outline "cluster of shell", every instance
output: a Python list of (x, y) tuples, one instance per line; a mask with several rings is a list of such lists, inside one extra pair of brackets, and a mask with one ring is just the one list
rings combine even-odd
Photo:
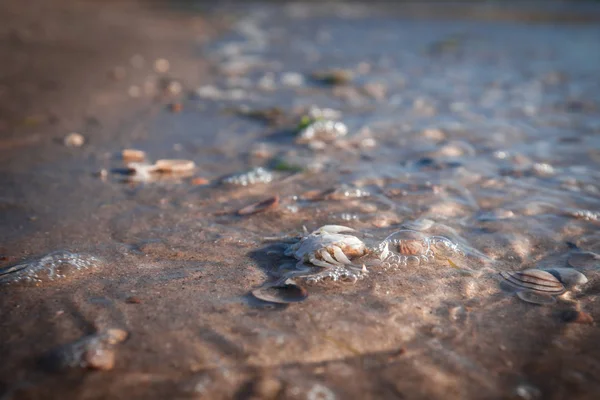
[(38, 285), (48, 281), (52, 281), (63, 278), (75, 272), (96, 268), (102, 265), (101, 260), (91, 255), (73, 253), (66, 251), (55, 251), (41, 258), (28, 262), (7, 267), (0, 270), (0, 284), (25, 284)]
[(166, 176), (186, 177), (191, 175), (194, 171), (196, 167), (195, 163), (191, 160), (179, 159), (161, 159), (153, 163), (147, 161), (146, 153), (140, 150), (134, 149), (124, 149), (121, 154), (123, 161), (126, 162), (127, 172), (129, 175), (129, 181), (136, 182), (148, 182), (157, 180), (161, 177)]
[(274, 178), (274, 174), (270, 171), (262, 167), (258, 167), (242, 173), (229, 176), (223, 179), (222, 183), (231, 185), (240, 186), (247, 186), (259, 183), (268, 183), (272, 182)]
[(563, 294), (573, 288), (588, 282), (587, 276), (572, 268), (552, 268), (550, 269), (527, 269), (522, 271), (508, 272), (505, 271), (500, 273), (505, 287), (516, 292), (518, 297), (522, 300), (530, 303), (539, 304), (551, 304), (556, 301), (555, 297)]
[(403, 229), (393, 233), (381, 242), (375, 252), (381, 261), (381, 266), (385, 269), (397, 268), (403, 266), (417, 266), (423, 263), (431, 262), (437, 258), (447, 259), (455, 255), (462, 255), (463, 253), (458, 244), (443, 236), (428, 236), (419, 231), (408, 229)]

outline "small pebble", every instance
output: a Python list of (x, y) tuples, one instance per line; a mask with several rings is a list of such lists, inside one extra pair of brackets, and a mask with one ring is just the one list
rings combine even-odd
[(68, 147), (72, 147), (75, 148), (83, 146), (85, 142), (85, 140), (84, 136), (78, 133), (73, 132), (73, 133), (68, 134), (64, 139), (64, 145)]
[(524, 400), (535, 400), (541, 398), (541, 391), (537, 388), (531, 385), (525, 384), (520, 384), (515, 390), (515, 394), (520, 398)]
[(130, 296), (124, 301), (128, 304), (140, 304), (143, 302), (139, 298), (134, 296)]
[(272, 377), (265, 376), (260, 378), (254, 382), (252, 389), (252, 394), (251, 399), (261, 399), (268, 400), (277, 398), (282, 388), (282, 383), (278, 380)]
[(180, 113), (183, 109), (183, 104), (178, 102), (174, 103), (173, 102), (170, 106), (170, 111), (174, 113)]
[(115, 353), (113, 349), (109, 349), (100, 347), (92, 347), (84, 353), (82, 362), (87, 368), (99, 370), (106, 371), (113, 369), (115, 362)]
[(206, 185), (210, 183), (211, 182), (207, 179), (202, 177), (198, 177), (193, 179), (192, 178), (191, 184), (197, 186)]
[(281, 83), (286, 86), (293, 87), (298, 87), (303, 86), (305, 82), (304, 77), (304, 76), (298, 73), (292, 72), (287, 72), (282, 74), (281, 79)]
[(169, 61), (163, 58), (160, 58), (154, 61), (154, 70), (158, 73), (165, 73), (170, 69), (170, 65)]
[(594, 321), (593, 317), (589, 314), (585, 312), (581, 311), (571, 310), (565, 310), (561, 315), (561, 319), (565, 322), (581, 324), (592, 324)]
[(125, 78), (126, 76), (126, 71), (124, 67), (118, 66), (114, 68), (113, 68), (110, 74), (111, 78), (115, 79), (116, 80), (121, 80)]
[(437, 142), (442, 141), (446, 139), (446, 134), (442, 131), (440, 129), (434, 128), (428, 128), (430, 129), (426, 129), (422, 132), (422, 136), (433, 141)]
[(124, 149), (121, 154), (123, 160), (127, 162), (140, 162), (145, 160), (146, 158), (146, 154), (144, 151), (135, 149)]
[(145, 63), (144, 57), (139, 54), (136, 54), (131, 57), (130, 62), (133, 67), (139, 69), (143, 67)]
[(133, 98), (138, 98), (141, 96), (141, 92), (142, 92), (140, 87), (135, 85), (131, 85), (128, 89), (128, 95)]

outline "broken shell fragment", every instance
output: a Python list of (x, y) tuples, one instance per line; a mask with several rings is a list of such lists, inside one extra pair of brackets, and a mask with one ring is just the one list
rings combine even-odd
[(500, 273), (507, 283), (515, 289), (535, 292), (552, 295), (559, 295), (565, 292), (566, 290), (564, 286), (555, 276), (548, 272), (537, 269), (528, 269), (523, 271), (509, 272), (504, 271)]
[(297, 285), (292, 281), (288, 279), (282, 286), (272, 286), (268, 284), (265, 285), (252, 291), (253, 296), (261, 300), (268, 302), (280, 304), (286, 304), (304, 301), (308, 297), (308, 293), (305, 288)]
[(177, 159), (163, 159), (156, 161), (155, 165), (157, 172), (168, 173), (184, 173), (192, 171), (195, 167), (195, 163), (191, 160)]
[(251, 204), (237, 211), (237, 214), (241, 216), (247, 215), (251, 215), (253, 214), (270, 210), (277, 208), (279, 204), (279, 196), (278, 195), (271, 197), (259, 202)]
[(555, 277), (567, 288), (571, 288), (577, 286), (582, 285), (588, 282), (588, 280), (586, 276), (580, 272), (574, 269), (570, 268), (553, 268), (551, 269), (543, 269)]
[(127, 162), (141, 162), (145, 160), (146, 156), (145, 152), (141, 150), (133, 149), (124, 149), (121, 154), (123, 160)]

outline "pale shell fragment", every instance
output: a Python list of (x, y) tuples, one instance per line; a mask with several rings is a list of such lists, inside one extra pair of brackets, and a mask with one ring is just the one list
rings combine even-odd
[(188, 172), (193, 171), (195, 167), (195, 163), (191, 160), (177, 159), (162, 159), (157, 161), (154, 165), (158, 172), (169, 173), (184, 173)]
[(513, 287), (520, 290), (533, 291), (546, 294), (557, 295), (564, 293), (566, 290), (562, 283), (553, 275), (549, 272), (537, 269), (528, 269), (523, 271), (509, 272), (504, 271), (499, 274), (505, 279), (505, 281)]

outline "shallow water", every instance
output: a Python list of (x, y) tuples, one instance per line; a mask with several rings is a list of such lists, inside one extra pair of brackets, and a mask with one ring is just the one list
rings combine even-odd
[[(467, 18), (409, 19), (404, 8), (264, 3), (259, 5), (214, 8), (200, 12), (210, 24), (226, 21), (224, 32), (202, 45), (183, 34), (175, 37), (186, 46), (171, 53), (168, 77), (182, 82), (183, 93), (133, 98), (135, 106), (111, 113), (85, 148), (31, 165), (23, 160), (10, 177), (22, 186), (2, 197), (3, 209), (20, 211), (7, 218), (3, 282), (38, 267), (51, 271), (47, 263), (22, 264), (62, 248), (103, 259), (102, 268), (70, 274), (66, 280), (42, 280), (36, 287), (0, 286), (0, 305), (3, 311), (0, 351), (9, 361), (1, 369), (5, 389), (38, 398), (48, 390), (74, 397), (94, 391), (118, 398), (160, 398), (161, 393), (223, 399), (252, 392), (263, 398), (349, 398), (360, 392), (363, 398), (592, 398), (600, 392), (596, 325), (565, 322), (561, 312), (585, 312), (598, 321), (599, 265), (592, 256), (571, 258), (590, 281), (558, 298), (543, 298), (546, 306), (531, 304), (502, 287), (500, 272), (569, 266), (567, 260), (582, 251), (600, 252), (597, 215), (600, 210), (600, 61), (598, 24), (544, 22), (526, 23), (515, 17), (489, 21)], [(373, 249), (397, 230), (421, 231), (419, 245), (392, 242), (399, 254), (368, 266), (368, 272), (354, 283), (342, 283), (307, 275), (284, 250), (304, 233), (326, 224), (347, 225)], [(52, 348), (113, 326), (128, 330), (130, 339), (119, 346), (115, 370), (78, 382), (69, 375), (51, 382), (40, 378), (32, 361)], [(192, 159), (198, 167), (193, 177), (162, 175), (136, 181), (123, 175), (123, 162), (116, 155), (124, 148), (144, 149), (150, 158)], [(311, 107), (337, 109), (349, 133), (317, 144), (297, 140), (296, 128)], [(261, 302), (248, 294), (266, 281), (292, 276), (309, 291), (307, 300), (290, 305)], [(342, 68), (352, 76), (349, 83), (332, 86), (311, 80), (311, 72)], [(246, 216), (237, 215), (243, 207), (278, 194), (278, 207)], [(133, 80), (158, 79), (153, 71), (133, 71)], [(206, 62), (207, 73), (198, 78), (193, 66)], [(194, 186), (191, 178), (203, 177), (210, 183)], [(127, 93), (129, 82), (110, 90)], [(183, 105), (179, 113), (166, 106), (174, 102)], [(247, 112), (277, 108), (269, 114)], [(103, 179), (93, 173), (106, 169)]]

